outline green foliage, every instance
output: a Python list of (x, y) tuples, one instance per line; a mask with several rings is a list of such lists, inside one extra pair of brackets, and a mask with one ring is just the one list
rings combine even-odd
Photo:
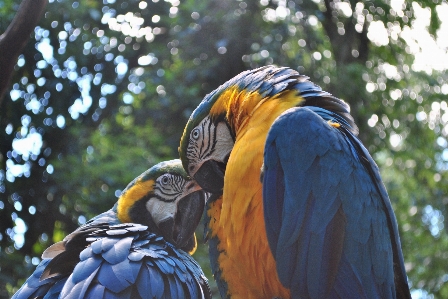
[[(418, 72), (413, 69), (414, 57), (404, 38), (393, 31), (412, 26), (417, 5), (431, 9), (431, 20), (427, 29), (435, 37), (441, 21), (436, 12), (439, 1), (404, 1), (401, 7), (391, 7), (389, 1), (342, 2), (352, 10), (350, 14), (334, 1), (241, 1), (227, 0), (197, 1), (83, 0), (77, 1), (50, 1), (45, 14), (17, 64), (11, 88), (0, 106), (0, 282), (1, 298), (9, 296), (33, 270), (43, 250), (91, 217), (110, 208), (129, 181), (156, 162), (176, 157), (179, 139), (187, 119), (204, 95), (243, 70), (269, 64), (290, 66), (309, 76), (311, 80), (349, 103), (360, 130), (360, 136), (380, 167), (398, 218), (408, 274), (413, 288), (425, 295), (443, 298), (448, 297), (447, 270), (448, 237), (444, 223), (448, 201), (448, 142), (447, 74), (443, 72)], [(14, 1), (0, 1), (0, 33), (5, 30), (17, 8)], [(387, 33), (386, 43), (368, 39), (369, 24), (382, 21)], [(208, 266), (206, 245), (202, 245), (194, 257), (200, 262), (209, 278), (213, 280)], [(25, 150), (31, 143), (16, 143), (24, 140), (35, 141), (35, 149)], [(20, 232), (19, 218), (27, 225), (26, 233)]]

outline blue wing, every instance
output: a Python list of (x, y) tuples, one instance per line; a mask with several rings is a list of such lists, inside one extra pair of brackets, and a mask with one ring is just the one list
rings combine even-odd
[(162, 238), (147, 231), (145, 226), (134, 224), (118, 224), (110, 227), (97, 235), (93, 234), (88, 241), (93, 242), (80, 253), (80, 261), (74, 269), (61, 292), (61, 298), (208, 298), (209, 291), (207, 281), (198, 264), (186, 253), (173, 247)]
[(329, 125), (328, 120), (341, 123), (336, 114), (317, 107), (291, 108), (280, 116), (272, 126), (268, 135), (265, 148), (263, 182), (263, 199), (266, 228), (269, 244), (277, 264), (277, 272), (282, 283), (291, 290), (292, 298), (410, 298), (396, 222), (386, 191), (381, 181), (377, 167), (366, 150), (344, 123), (339, 129)]
[(40, 278), (51, 259), (43, 259), (31, 276), (30, 276), (18, 291), (13, 295), (12, 299), (31, 298), (35, 298), (56, 299), (59, 295), (62, 288), (64, 284), (67, 279), (67, 275), (58, 275), (48, 278), (41, 280)]
[(13, 299), (38, 298), (50, 299), (57, 298), (120, 298), (211, 298), (208, 282), (200, 267), (190, 255), (181, 250), (177, 249), (160, 237), (148, 231), (146, 226), (131, 223), (119, 224), (115, 216), (115, 212), (111, 210), (96, 217), (65, 238), (63, 242), (58, 243), (47, 249), (43, 256), (52, 257), (43, 260), (32, 275), (15, 295)]

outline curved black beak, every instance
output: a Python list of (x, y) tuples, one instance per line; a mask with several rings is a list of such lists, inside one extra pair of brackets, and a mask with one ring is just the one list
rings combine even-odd
[(205, 191), (216, 194), (222, 194), (223, 190), (224, 183), (225, 167), (224, 163), (217, 162), (213, 160), (208, 160), (202, 164), (202, 165), (194, 175), (194, 178), (196, 181)]
[(189, 194), (179, 201), (177, 211), (175, 217), (167, 219), (159, 224), (160, 229), (167, 240), (183, 250), (189, 252), (196, 248), (196, 239), (194, 233), (201, 219), (205, 204), (205, 192), (201, 190)]

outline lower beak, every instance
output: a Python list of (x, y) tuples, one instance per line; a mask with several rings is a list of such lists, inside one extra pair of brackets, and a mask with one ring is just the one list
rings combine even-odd
[[(205, 192), (201, 190), (189, 194), (179, 201), (177, 211), (175, 217), (166, 220), (159, 224), (159, 228), (161, 229), (164, 236), (177, 247), (185, 251), (190, 252), (196, 247), (196, 239), (194, 233), (201, 219), (205, 204)], [(170, 238), (166, 236), (173, 236)]]
[(215, 193), (222, 194), (223, 190), (224, 183), (225, 165), (224, 163), (219, 163), (213, 160), (209, 160), (204, 162), (194, 175), (194, 178), (199, 185), (206, 191), (211, 193)]

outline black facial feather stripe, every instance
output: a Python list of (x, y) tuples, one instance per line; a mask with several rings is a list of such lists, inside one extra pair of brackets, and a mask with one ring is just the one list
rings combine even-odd
[[(206, 129), (205, 124), (209, 123), (208, 124), (208, 127), (210, 127), (211, 123), (207, 117), (207, 120), (205, 121), (201, 124), (202, 130), (202, 137), (201, 146), (199, 147), (200, 153), (199, 152), (199, 157), (202, 158), (204, 157), (204, 152), (205, 154), (208, 150), (210, 143), (208, 138), (207, 142), (207, 146), (204, 145), (205, 139), (204, 137), (207, 135), (205, 133)], [(206, 132), (209, 133), (209, 132), (210, 131)]]
[[(187, 156), (195, 159), (195, 160), (199, 159), (200, 155), (199, 151), (200, 147), (196, 146), (193, 145), (199, 141), (195, 140), (197, 139), (191, 138), (189, 140), (189, 145), (187, 148)], [(193, 129), (192, 134), (194, 131)]]
[[(217, 125), (216, 127), (208, 116), (201, 125), (202, 133), (202, 139), (199, 147), (199, 140), (190, 137), (189, 144), (187, 148), (187, 155), (190, 159), (195, 160), (202, 160), (208, 157), (214, 153), (217, 142)], [(204, 138), (207, 136), (209, 138)]]
[(167, 185), (163, 185), (159, 183), (155, 185), (155, 191), (159, 191), (161, 195), (157, 194), (157, 192), (155, 192), (155, 197), (162, 201), (167, 202), (171, 202), (177, 200), (182, 193), (183, 188), (186, 182), (182, 177), (173, 175), (174, 176), (170, 176), (170, 180), (168, 184)]
[[(212, 126), (213, 124), (211, 120), (209, 118), (208, 121), (208, 125), (207, 132), (209, 137), (207, 146), (203, 152), (203, 154), (201, 156), (202, 159), (208, 158), (210, 156), (214, 153), (217, 141), (216, 134), (217, 136), (217, 126), (214, 126), (213, 133), (212, 130)], [(204, 140), (206, 138), (203, 138), (203, 142)], [(204, 136), (207, 136), (205, 133)]]

